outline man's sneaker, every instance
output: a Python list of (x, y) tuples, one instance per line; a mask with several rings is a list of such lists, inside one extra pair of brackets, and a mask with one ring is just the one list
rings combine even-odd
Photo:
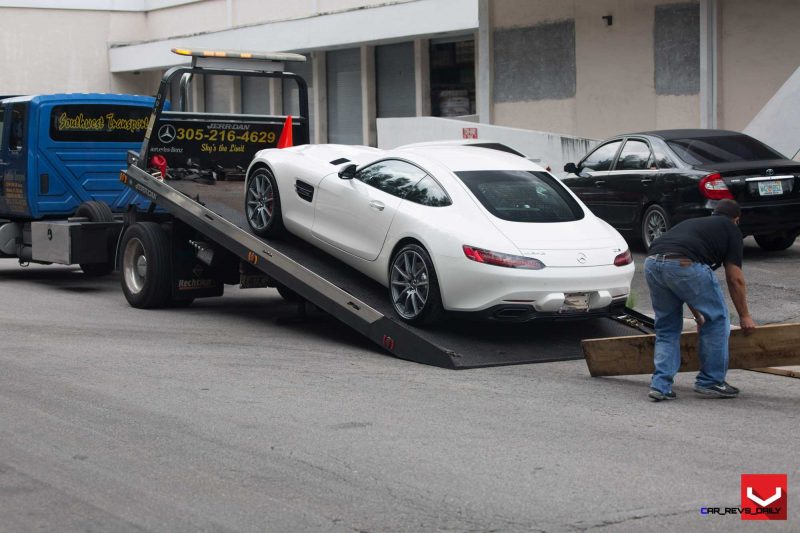
[(701, 395), (719, 398), (732, 398), (738, 396), (739, 392), (740, 392), (738, 388), (732, 386), (726, 382), (723, 383), (706, 386), (695, 384), (694, 391)]
[(648, 397), (657, 402), (665, 400), (672, 400), (677, 398), (675, 392), (671, 391), (668, 393), (663, 393), (655, 389), (651, 389), (649, 393), (648, 392)]

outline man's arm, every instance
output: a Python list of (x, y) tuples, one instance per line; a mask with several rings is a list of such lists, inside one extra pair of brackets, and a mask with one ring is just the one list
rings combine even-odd
[(740, 325), (745, 334), (748, 335), (753, 331), (756, 325), (749, 313), (746, 298), (746, 286), (744, 277), (741, 267), (731, 263), (726, 263), (725, 267), (726, 281), (731, 298), (738, 313), (740, 318)]

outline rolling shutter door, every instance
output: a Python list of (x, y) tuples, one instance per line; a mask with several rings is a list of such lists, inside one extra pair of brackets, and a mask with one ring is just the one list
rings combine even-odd
[(415, 81), (414, 47), (412, 42), (377, 46), (376, 49), (377, 114), (378, 117), (410, 117), (416, 115)]
[(363, 144), (360, 49), (350, 49), (327, 52), (327, 71), (328, 119), (328, 142), (346, 144)]

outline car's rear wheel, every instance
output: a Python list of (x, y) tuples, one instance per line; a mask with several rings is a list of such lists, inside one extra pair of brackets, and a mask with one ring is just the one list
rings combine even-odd
[(395, 253), (392, 259), (390, 269), (390, 297), (395, 311), (404, 322), (417, 325), (430, 324), (435, 323), (443, 317), (444, 313), (438, 281), (430, 255), (423, 247), (417, 244), (408, 244)]
[(248, 225), (255, 234), (264, 237), (278, 237), (284, 235), (286, 231), (283, 224), (279, 192), (276, 181), (272, 173), (266, 168), (259, 168), (254, 171), (248, 179), (246, 188), (245, 209)]
[(758, 245), (763, 249), (767, 251), (779, 251), (786, 250), (794, 244), (796, 237), (794, 233), (780, 232), (775, 232), (775, 233), (755, 235), (754, 237)]
[(649, 250), (654, 240), (667, 231), (671, 226), (669, 215), (661, 206), (655, 204), (648, 207), (645, 211), (642, 217), (641, 228), (641, 239), (646, 251)]

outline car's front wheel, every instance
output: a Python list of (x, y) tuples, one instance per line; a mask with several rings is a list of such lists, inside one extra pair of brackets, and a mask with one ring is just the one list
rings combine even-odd
[(427, 251), (420, 245), (411, 243), (406, 245), (397, 251), (391, 261), (389, 281), (390, 285), (390, 295), (393, 307), (400, 318), (405, 322), (416, 325), (431, 324), (440, 320), (444, 314), (438, 281), (431, 258)]
[(266, 168), (258, 168), (250, 176), (247, 182), (245, 200), (245, 211), (249, 228), (257, 235), (263, 237), (278, 237), (286, 234), (282, 219), (280, 197), (276, 181), (272, 173)]
[(660, 206), (655, 204), (648, 207), (645, 211), (642, 217), (641, 228), (641, 240), (647, 252), (654, 241), (671, 227), (670, 219), (668, 213)]
[(770, 251), (782, 251), (787, 249), (793, 245), (796, 239), (794, 232), (777, 232), (775, 233), (755, 235), (754, 237), (757, 243), (763, 250)]

